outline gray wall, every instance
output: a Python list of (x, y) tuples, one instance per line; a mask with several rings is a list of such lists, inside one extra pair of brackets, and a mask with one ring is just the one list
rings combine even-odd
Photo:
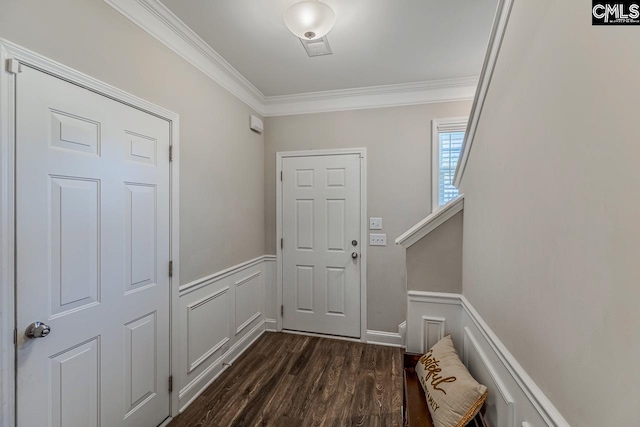
[(456, 102), (424, 105), (266, 118), (265, 127), (265, 174), (264, 178), (266, 215), (266, 254), (276, 254), (275, 168), (276, 164), (275, 152), (313, 149), (366, 147), (368, 159), (368, 217), (383, 217), (383, 233), (387, 233), (387, 247), (368, 247), (368, 292), (367, 296), (368, 314), (368, 329), (395, 332), (406, 317), (406, 270), (404, 249), (394, 244), (395, 239), (431, 212), (431, 164), (430, 160), (431, 120), (435, 118), (459, 117), (469, 114), (470, 102)]
[(463, 230), (463, 212), (459, 212), (447, 221), (417, 242), (406, 250), (407, 288), (409, 290), (456, 293), (462, 293), (462, 252)]
[(100, 0), (0, 0), (0, 36), (175, 112), (180, 115), (180, 169), (181, 283), (188, 282), (263, 254), (264, 248), (264, 188), (262, 183), (264, 159), (263, 137), (250, 131), (248, 126), (249, 116), (253, 110)]
[(639, 356), (640, 302), (640, 191), (638, 120), (640, 112), (640, 34), (637, 27), (592, 27), (589, 4), (581, 0), (516, 0), (462, 185), (465, 194), (463, 272), (463, 293), (570, 424), (577, 426), (639, 426), (640, 370)]

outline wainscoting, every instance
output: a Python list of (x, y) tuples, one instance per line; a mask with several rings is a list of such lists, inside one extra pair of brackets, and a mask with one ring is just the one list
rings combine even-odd
[(407, 330), (407, 351), (417, 353), (426, 352), (434, 343), (447, 334), (451, 334), (457, 350), (469, 370), (474, 377), (489, 388), (487, 403), (487, 422), (493, 427), (570, 427), (567, 422), (513, 357), (464, 296), (457, 294), (409, 291), (408, 295)]
[(179, 293), (179, 368), (173, 371), (179, 376), (173, 380), (179, 388), (179, 407), (181, 412), (265, 331), (265, 310), (273, 311), (269, 297), (275, 285), (275, 256), (262, 256), (182, 286)]
[[(275, 331), (277, 314), (276, 293), (276, 256), (265, 255), (182, 286), (179, 299), (180, 330), (179, 339), (179, 366), (174, 381), (179, 391), (179, 407), (181, 412), (267, 330)], [(368, 330), (364, 342), (399, 347), (404, 345), (405, 333), (407, 352), (424, 352), (446, 334), (451, 334), (457, 350), (472, 374), (490, 390), (487, 402), (487, 418), (492, 427), (564, 427), (569, 425), (486, 324), (464, 296), (457, 294), (409, 291), (407, 321), (399, 326), (398, 333)]]

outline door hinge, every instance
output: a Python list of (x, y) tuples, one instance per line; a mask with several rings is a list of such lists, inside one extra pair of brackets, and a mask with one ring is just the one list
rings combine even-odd
[(18, 74), (18, 73), (22, 72), (21, 66), (18, 60), (14, 58), (11, 58), (6, 60), (6, 68), (7, 72), (14, 74)]
[(284, 315), (284, 305), (281, 305), (281, 317), (285, 316)]
[(14, 345), (17, 345), (17, 328), (14, 328), (13, 333), (13, 339)]
[(281, 238), (280, 245), (281, 249), (283, 249), (283, 238)]
[(169, 376), (168, 381), (168, 391), (171, 392), (173, 391), (173, 376)]
[(172, 277), (173, 275), (173, 261), (169, 261), (169, 277)]
[(280, 175), (281, 181), (283, 181), (283, 172), (282, 170)]
[(172, 162), (173, 160), (173, 147), (171, 144), (169, 147), (169, 161)]

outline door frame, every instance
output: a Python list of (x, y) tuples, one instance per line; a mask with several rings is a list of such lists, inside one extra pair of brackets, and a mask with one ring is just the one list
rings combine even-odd
[(367, 330), (367, 251), (368, 244), (367, 233), (367, 152), (366, 148), (349, 148), (345, 149), (325, 149), (296, 151), (276, 152), (276, 253), (277, 259), (276, 286), (277, 290), (276, 325), (277, 331), (283, 331), (283, 319), (280, 308), (283, 304), (283, 264), (282, 249), (279, 243), (283, 236), (282, 193), (282, 185), (281, 176), (283, 159), (294, 157), (324, 156), (356, 154), (360, 156), (361, 199), (360, 197), (361, 221), (360, 239), (361, 243), (360, 258), (360, 307), (361, 313), (360, 342), (366, 342)]
[[(170, 144), (172, 148), (172, 161), (170, 165), (170, 258), (173, 262), (173, 274), (170, 278), (170, 326), (169, 330), (170, 360), (170, 375), (177, 380), (179, 355), (178, 338), (178, 291), (180, 266), (179, 253), (179, 115), (43, 56), (4, 39), (0, 39), (0, 312), (0, 426), (16, 426), (16, 374), (15, 357), (17, 349), (15, 345), (16, 328), (15, 259), (15, 198), (16, 194), (15, 169), (15, 72), (23, 64), (134, 108), (168, 121), (170, 126)], [(178, 386), (170, 394), (170, 419), (179, 413), (178, 400)]]

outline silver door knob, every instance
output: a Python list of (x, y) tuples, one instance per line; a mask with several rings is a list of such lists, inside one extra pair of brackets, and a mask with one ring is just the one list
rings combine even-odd
[(354, 252), (351, 254), (351, 256), (353, 259), (357, 259), (358, 257), (358, 253)]
[(30, 339), (39, 338), (43, 338), (49, 335), (51, 330), (49, 326), (41, 322), (34, 322), (27, 327), (25, 331), (25, 336)]

